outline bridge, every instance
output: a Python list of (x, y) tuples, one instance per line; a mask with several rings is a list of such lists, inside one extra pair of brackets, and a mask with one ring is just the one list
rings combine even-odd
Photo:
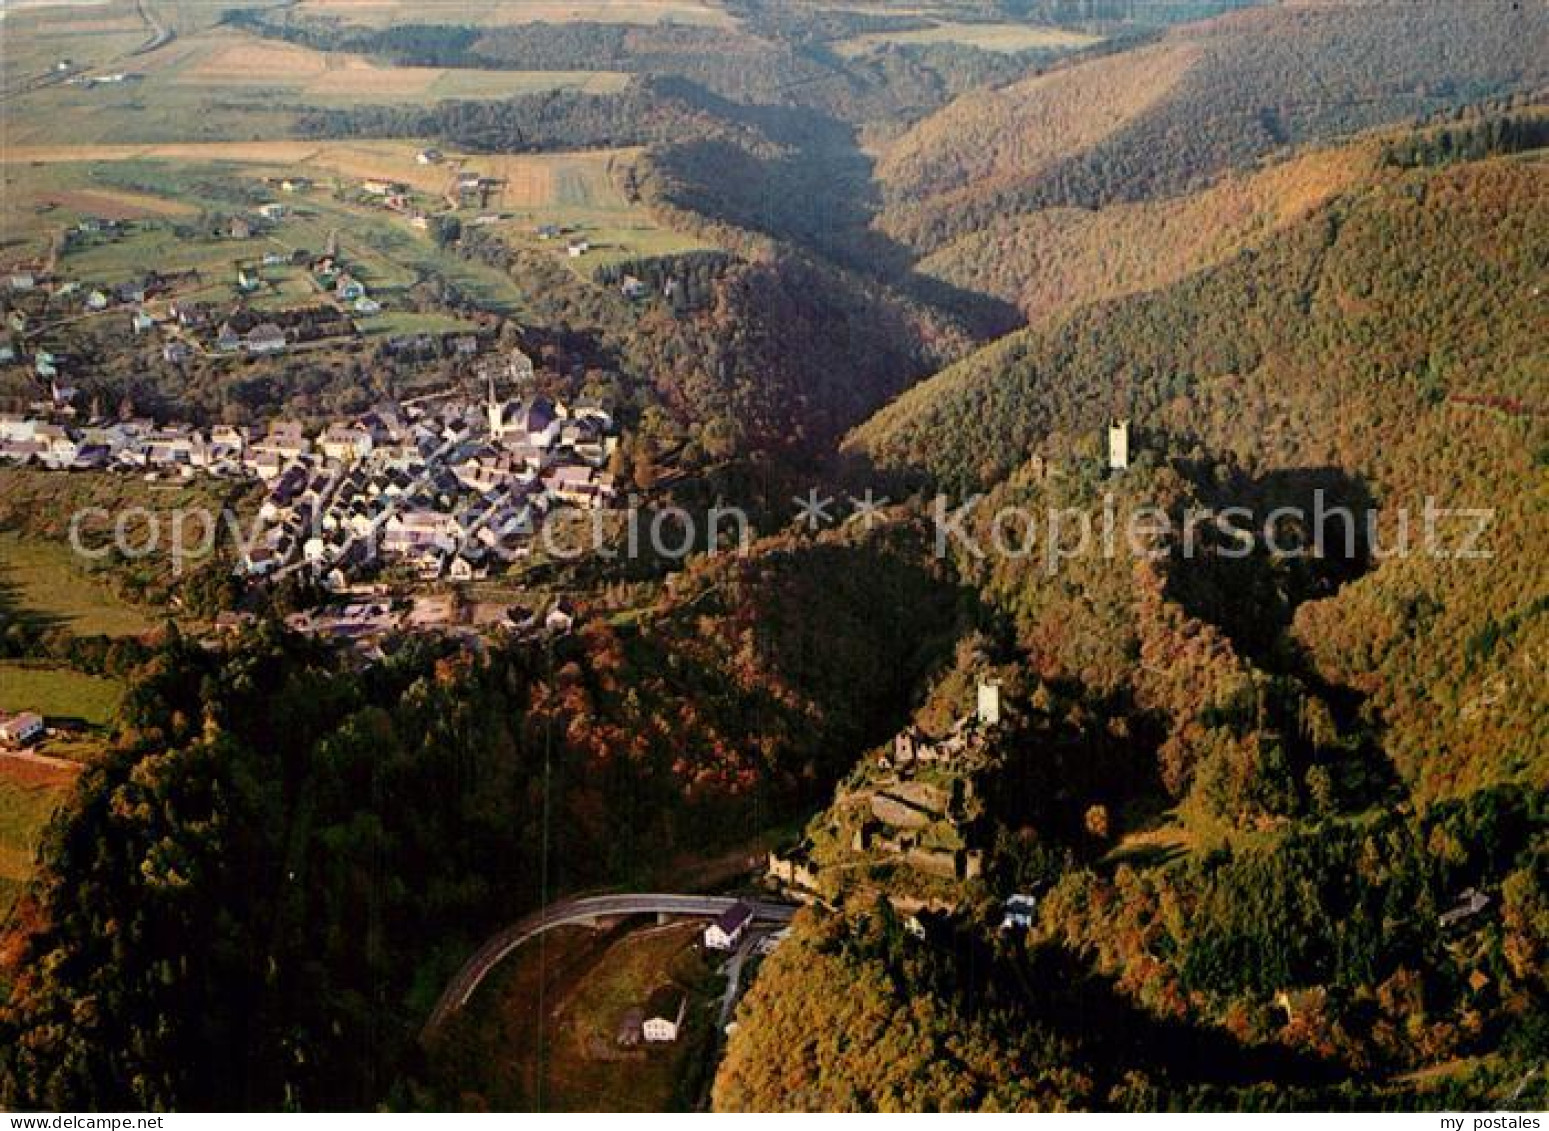
[(529, 940), (555, 928), (568, 925), (594, 925), (598, 920), (649, 913), (664, 917), (716, 918), (740, 902), (746, 902), (753, 910), (754, 921), (786, 924), (793, 916), (797, 908), (784, 904), (719, 896), (660, 894), (618, 894), (575, 898), (559, 901), (518, 921), (487, 940), (451, 979), (432, 1011), (422, 1031), (421, 1040), (431, 1037), (450, 1016), (466, 1005), (489, 972), (506, 957)]

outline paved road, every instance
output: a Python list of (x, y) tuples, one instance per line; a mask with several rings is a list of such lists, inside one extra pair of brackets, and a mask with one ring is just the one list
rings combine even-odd
[[(560, 926), (588, 922), (601, 918), (641, 914), (666, 914), (688, 917), (715, 918), (740, 901), (732, 897), (662, 894), (621, 894), (578, 898), (561, 901), (523, 919), (493, 936), (466, 962), (446, 987), (422, 1030), (422, 1039), (430, 1036), (456, 1011), (465, 1005), (487, 974), (504, 958), (531, 938)], [(788, 905), (750, 900), (756, 922), (788, 923), (797, 909)]]
[(147, 25), (152, 35), (148, 40), (128, 53), (130, 57), (151, 53), (172, 42), (176, 37), (175, 33), (163, 24), (145, 0), (137, 0), (137, 10), (142, 19)]
[(725, 972), (727, 981), (717, 1022), (717, 1038), (723, 1037), (736, 1003), (744, 965), (755, 947), (764, 936), (761, 932), (749, 931), (745, 935), (729, 963)]

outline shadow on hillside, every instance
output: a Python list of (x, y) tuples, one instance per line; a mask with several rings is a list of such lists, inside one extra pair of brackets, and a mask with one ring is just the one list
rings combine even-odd
[(1113, 1072), (1109, 1083), (1119, 1083), (1127, 1070), (1136, 1068), (1167, 1078), (1166, 1092), (1189, 1086), (1229, 1087), (1271, 1082), (1279, 1086), (1329, 1086), (1346, 1074), (1340, 1066), (1302, 1052), (1274, 1045), (1245, 1045), (1225, 1030), (1178, 1020), (1162, 1019), (1140, 1008), (1116, 988), (1113, 980), (1095, 973), (1075, 955), (1054, 945), (1032, 951), (1027, 958), (1027, 991), (1030, 1003), (1060, 1029), (1087, 1045), (1089, 1062), (1106, 1066)]
[[(1176, 554), (1169, 570), (1167, 593), (1191, 614), (1223, 630), (1238, 651), (1268, 670), (1279, 670), (1294, 662), (1285, 636), (1301, 603), (1326, 598), (1370, 570), (1373, 559), (1367, 517), (1375, 514), (1376, 503), (1367, 482), (1336, 467), (1317, 467), (1274, 471), (1257, 478), (1238, 472), (1223, 479), (1192, 468), (1202, 504), (1252, 541), (1251, 547), (1207, 525), (1200, 528), (1195, 552), (1187, 558)], [(1244, 507), (1251, 517), (1226, 510)]]
[(1006, 334), (1024, 323), (1022, 312), (1005, 300), (963, 289), (915, 271), (916, 253), (872, 227), (883, 203), (872, 159), (861, 149), (855, 127), (808, 108), (733, 103), (681, 79), (672, 84), (676, 95), (722, 118), (752, 128), (779, 146), (779, 151), (761, 156), (731, 142), (695, 139), (667, 149), (660, 161), (674, 173), (679, 202), (702, 215), (763, 233), (821, 255), (846, 268), (892, 286), (912, 299), (959, 318), (978, 339), (986, 340)]
[[(1205, 529), (1192, 558), (1175, 555), (1167, 572), (1167, 595), (1195, 617), (1222, 630), (1237, 652), (1263, 671), (1298, 684), (1308, 700), (1326, 705), (1341, 737), (1322, 753), (1339, 766), (1348, 803), (1370, 803), (1398, 786), (1397, 772), (1381, 747), (1379, 730), (1362, 692), (1330, 683), (1316, 670), (1290, 631), (1298, 608), (1306, 602), (1327, 599), (1374, 567), (1372, 532), (1378, 506), (1366, 480), (1337, 467), (1285, 468), (1255, 478), (1237, 470), (1223, 475), (1207, 466), (1186, 466), (1205, 508), (1222, 515), (1228, 507), (1246, 508), (1253, 518), (1232, 521), (1254, 538), (1251, 548)], [(1318, 746), (1319, 739), (1302, 733), (1295, 740)], [(1289, 717), (1281, 722), (1288, 735), (1295, 730)]]
[(35, 638), (54, 630), (67, 627), (69, 622), (67, 618), (56, 613), (47, 613), (27, 607), (24, 601), (25, 596), (19, 584), (4, 576), (5, 563), (0, 560), (0, 644), (5, 643), (14, 634), (23, 634)]

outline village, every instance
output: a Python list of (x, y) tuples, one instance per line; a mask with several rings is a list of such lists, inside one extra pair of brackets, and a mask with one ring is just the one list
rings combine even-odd
[[(495, 364), (485, 366), (488, 397), (483, 404), (455, 395), (421, 399), (413, 404), (381, 403), (357, 418), (329, 423), (312, 436), (296, 421), (276, 420), (263, 429), (221, 425), (207, 429), (143, 419), (93, 420), (77, 425), (54, 414), (0, 414), (0, 463), (60, 471), (113, 471), (185, 478), (200, 476), (261, 482), (264, 492), (257, 529), (241, 540), (239, 570), (247, 579), (260, 580), (303, 570), (329, 588), (344, 589), (364, 571), (385, 565), (402, 567), (419, 580), (474, 580), (529, 554), (542, 518), (556, 507), (603, 508), (615, 501), (616, 484), (607, 468), (618, 442), (611, 412), (596, 403), (568, 404), (531, 391), (505, 401), (497, 396)], [(532, 386), (533, 364), (516, 349), (505, 359), (503, 376), (520, 390)]]

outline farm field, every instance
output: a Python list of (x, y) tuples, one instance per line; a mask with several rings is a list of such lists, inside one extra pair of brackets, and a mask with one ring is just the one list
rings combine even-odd
[(0, 755), (0, 923), (4, 922), (33, 872), (38, 842), (52, 814), (64, 800), (75, 778), (75, 772)]
[[(325, 52), (219, 27), (178, 38), (153, 51), (112, 62), (112, 72), (134, 76), (125, 82), (90, 86), (56, 83), (14, 98), (7, 117), (6, 140), (11, 145), (33, 144), (66, 135), (74, 142), (151, 142), (282, 138), (294, 135), (296, 114), (306, 108), (433, 102), (446, 99), (499, 99), (559, 89), (599, 93), (621, 89), (629, 77), (618, 72), (508, 71), (395, 65), (341, 52)], [(115, 51), (132, 50), (138, 42), (103, 42), (103, 63), (86, 68), (88, 74), (103, 71)], [(46, 69), (63, 47), (37, 57), (33, 66)]]
[(304, 174), (315, 178), (390, 179), (427, 193), (445, 192), (455, 170), (461, 169), (504, 180), (507, 185), (492, 202), (492, 206), (541, 207), (558, 204), (603, 205), (612, 208), (626, 207), (621, 193), (607, 179), (610, 168), (639, 156), (639, 149), (624, 148), (566, 153), (473, 155), (448, 153), (442, 165), (417, 165), (414, 155), (425, 143), (415, 139), (392, 140), (128, 143), (15, 145), (6, 151), (5, 167), (43, 166), (156, 160), (201, 165), (221, 163), (243, 166), (252, 177)]
[(833, 49), (841, 55), (857, 56), (877, 47), (888, 45), (922, 45), (954, 43), (991, 51), (1011, 53), (1032, 49), (1055, 50), (1076, 50), (1100, 42), (1100, 37), (1064, 28), (1006, 23), (961, 23), (945, 22), (926, 28), (867, 33), (832, 44)]
[[(85, 574), (67, 546), (49, 541), (25, 539), (13, 533), (0, 534), (0, 612), (53, 627), (63, 628), (77, 635), (129, 636), (143, 634), (155, 626), (145, 613), (121, 600), (99, 581)], [(0, 709), (13, 709), (5, 701), (11, 697), (13, 676), (8, 670), (0, 676)]]
[[(10, 149), (4, 169), (6, 196), (0, 207), (0, 243), (42, 255), (53, 238), (39, 223), (56, 232), (86, 216), (180, 219), (204, 211), (227, 214), (249, 210), (262, 200), (283, 201), (292, 213), (259, 238), (247, 241), (194, 237), (168, 223), (142, 225), (126, 236), (79, 244), (59, 264), (69, 277), (100, 283), (122, 282), (154, 262), (164, 270), (194, 267), (210, 277), (220, 297), (228, 297), (237, 264), (273, 251), (320, 250), (337, 231), (341, 248), (374, 293), (402, 291), (427, 273), (439, 274), (493, 310), (521, 310), (522, 294), (504, 273), (443, 251), (404, 216), (358, 198), (357, 182), (373, 178), (407, 184), (428, 213), (446, 209), (444, 194), (458, 171), (475, 172), (497, 182), (484, 205), (458, 211), (465, 224), (486, 216), (510, 243), (565, 254), (563, 242), (540, 242), (535, 229), (550, 224), (589, 238), (594, 251), (568, 264), (584, 277), (610, 261), (700, 249), (702, 242), (661, 227), (642, 206), (629, 203), (618, 186), (620, 170), (638, 157), (636, 148), (548, 154), (448, 155), (444, 165), (418, 165), (414, 157), (421, 144), (412, 140), (321, 142), (297, 141), (23, 146)], [(314, 190), (289, 197), (262, 183), (298, 175), (314, 180)]]
[(586, 22), (653, 24), (668, 22), (725, 27), (735, 26), (735, 19), (713, 0), (522, 0), (518, 3), (468, 5), (456, 0), (301, 0), (294, 12), (303, 17), (332, 19), (351, 24), (381, 26), (412, 22), (469, 24), (480, 26), (505, 26), (542, 21), (551, 23)]
[[(54, 66), (65, 59), (84, 70), (122, 58), (147, 42), (151, 33), (131, 0), (101, 0), (95, 3), (78, 3), (49, 7), (9, 5), (0, 26), (0, 36), (4, 41), (3, 90), (13, 93), (43, 78), (51, 78)], [(0, 119), (0, 129), (9, 129), (13, 122), (15, 103), (7, 103), (6, 112)]]

